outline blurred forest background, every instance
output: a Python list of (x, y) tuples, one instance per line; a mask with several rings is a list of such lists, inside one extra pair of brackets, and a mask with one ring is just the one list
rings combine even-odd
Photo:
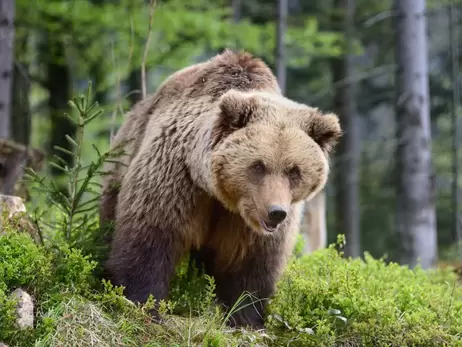
[[(365, 250), (375, 256), (412, 264), (420, 257), (430, 267), (437, 257), (442, 260), (457, 259), (461, 225), (459, 151), (460, 99), (461, 1), (326, 0), (128, 0), (0, 0), (0, 138), (45, 152), (47, 160), (53, 156), (55, 144), (72, 150), (64, 135), (75, 136), (75, 130), (64, 114), (70, 111), (68, 100), (88, 87), (88, 80), (92, 81), (94, 97), (104, 107), (105, 113), (87, 129), (83, 159), (91, 160), (93, 144), (102, 150), (109, 146), (111, 137), (120, 125), (127, 110), (142, 97), (142, 75), (145, 66), (148, 93), (153, 93), (167, 75), (190, 64), (204, 60), (227, 48), (249, 51), (265, 60), (277, 75), (285, 95), (295, 100), (339, 114), (346, 133), (332, 163), (332, 172), (326, 191), (328, 243), (334, 242), (337, 234), (346, 234), (348, 255), (361, 257)], [(60, 173), (44, 161), (43, 170), (59, 179)], [(0, 173), (6, 175), (7, 161), (3, 152)], [(41, 196), (33, 196), (32, 200), (39, 205)], [(10, 193), (4, 184), (2, 193)]]

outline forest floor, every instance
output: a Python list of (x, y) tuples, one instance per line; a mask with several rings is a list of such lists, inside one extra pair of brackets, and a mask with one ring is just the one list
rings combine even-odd
[[(299, 255), (300, 243), (278, 286), (276, 295), (269, 301), (265, 330), (231, 329), (226, 326), (227, 317), (214, 302), (214, 278), (194, 276), (188, 282), (186, 262), (181, 265), (173, 282), (169, 302), (161, 302), (162, 324), (153, 323), (147, 313), (152, 301), (142, 307), (134, 305), (123, 296), (121, 288), (115, 288), (106, 282), (98, 280), (99, 263), (90, 259), (82, 250), (63, 244), (47, 246), (37, 245), (28, 234), (18, 232), (8, 225), (0, 239), (0, 341), (17, 347), (61, 346), (112, 346), (356, 346), (462, 346), (462, 284), (451, 267), (427, 271), (418, 268), (411, 270), (406, 267), (373, 258), (366, 254), (364, 259), (345, 259), (340, 250), (342, 242), (306, 256)], [(16, 326), (15, 302), (9, 294), (16, 288), (22, 288), (33, 296), (35, 306), (33, 327), (20, 330)]]

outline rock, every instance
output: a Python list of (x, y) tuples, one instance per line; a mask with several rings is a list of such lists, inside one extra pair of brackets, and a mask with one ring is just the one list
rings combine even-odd
[(0, 236), (3, 231), (3, 226), (5, 222), (13, 226), (15, 230), (27, 232), (34, 240), (37, 244), (41, 242), (40, 236), (37, 231), (37, 230), (33, 223), (31, 222), (26, 213), (26, 208), (21, 197), (5, 195), (0, 195)]
[(5, 344), (1, 342), (0, 342), (0, 347), (7, 347), (9, 346)]
[(26, 208), (22, 199), (22, 198), (15, 196), (4, 195), (0, 195), (0, 212), (2, 216), (5, 208), (8, 212), (7, 218), (11, 218), (16, 214), (22, 212), (26, 212)]
[(17, 318), (16, 322), (19, 328), (20, 329), (33, 328), (34, 324), (34, 306), (32, 297), (26, 292), (19, 288), (18, 287), (11, 295), (17, 299), (18, 303), (16, 309), (17, 314)]

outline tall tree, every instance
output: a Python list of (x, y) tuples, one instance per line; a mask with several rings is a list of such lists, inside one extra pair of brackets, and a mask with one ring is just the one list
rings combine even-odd
[(11, 94), (12, 87), (14, 39), (14, 20), (15, 4), (14, 0), (2, 0), (0, 3), (0, 138), (10, 138), (11, 107), (12, 99)]
[(360, 162), (360, 138), (356, 99), (356, 85), (352, 80), (354, 72), (354, 57), (353, 53), (354, 27), (355, 0), (336, 0), (334, 12), (342, 17), (344, 21), (339, 21), (335, 15), (333, 19), (333, 27), (340, 23), (336, 29), (344, 32), (345, 52), (343, 56), (332, 60), (333, 79), (337, 82), (342, 81), (336, 91), (334, 100), (335, 108), (339, 115), (342, 128), (344, 133), (337, 148), (336, 164), (336, 226), (337, 232), (346, 234), (345, 256), (356, 257), (361, 256), (360, 236), (359, 176)]
[(426, 0), (395, 0), (394, 5), (396, 37), (397, 45), (396, 57), (398, 66), (396, 77), (397, 87), (396, 113), (397, 139), (397, 230), (400, 238), (401, 250), (401, 262), (412, 267), (419, 263), (425, 269), (433, 266), (437, 258), (437, 241), (434, 187), (432, 174), (431, 135), (429, 104), (428, 54), (426, 30)]
[(28, 146), (30, 142), (31, 130), (31, 117), (29, 96), (31, 87), (29, 71), (29, 63), (27, 57), (26, 58), (28, 52), (27, 47), (29, 35), (25, 31), (22, 36), (19, 34), (19, 30), (16, 31), (15, 46), (16, 56), (13, 72), (12, 103), (11, 136), (15, 142)]

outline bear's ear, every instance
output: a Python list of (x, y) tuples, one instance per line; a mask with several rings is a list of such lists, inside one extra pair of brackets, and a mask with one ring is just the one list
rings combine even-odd
[(302, 124), (305, 132), (318, 144), (325, 153), (331, 153), (342, 135), (342, 132), (338, 116), (333, 113), (328, 113), (324, 114), (315, 109), (306, 116), (306, 113)]
[(230, 131), (242, 128), (248, 123), (255, 111), (258, 105), (258, 101), (256, 97), (236, 90), (230, 90), (221, 97), (219, 103), (219, 107), (221, 112), (220, 119), (221, 126), (227, 127)]

